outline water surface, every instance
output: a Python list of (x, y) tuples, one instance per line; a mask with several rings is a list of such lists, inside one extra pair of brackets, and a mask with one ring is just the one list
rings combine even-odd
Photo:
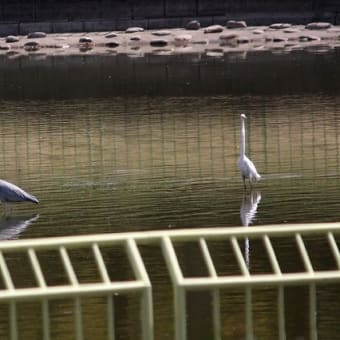
[[(26, 65), (20, 62), (20, 74), (15, 60), (7, 71), (6, 86), (0, 104), (0, 176), (19, 185), (39, 198), (40, 204), (36, 206), (25, 204), (13, 207), (10, 216), (2, 216), (0, 222), (0, 235), (2, 239), (58, 236), (160, 229), (249, 226), (276, 224), (339, 221), (339, 162), (340, 96), (338, 74), (339, 55), (335, 51), (326, 55), (313, 54), (282, 56), (266, 55), (233, 60), (151, 60), (124, 60), (120, 56), (111, 60), (115, 68), (135, 70), (121, 79), (122, 73), (112, 81), (112, 68), (107, 60), (92, 64), (89, 56), (79, 64), (53, 58), (39, 66), (35, 59)], [(307, 337), (316, 332), (308, 317), (310, 287), (287, 288), (283, 295), (274, 288), (252, 292), (253, 310), (253, 334), (259, 339), (273, 339), (279, 335), (279, 325), (271, 326), (279, 297), (286, 302), (286, 338)], [(173, 339), (171, 285), (158, 249), (144, 249), (143, 254), (154, 285), (156, 320), (155, 338)], [(226, 339), (246, 337), (244, 306), (246, 297), (243, 292), (222, 292), (222, 337)], [(252, 193), (244, 192), (236, 163), (239, 152), (239, 113), (247, 114), (247, 152), (263, 178)], [(340, 307), (335, 287), (317, 289), (319, 313), (317, 332), (321, 338), (330, 338), (339, 331), (336, 320)], [(188, 338), (193, 339), (207, 339), (213, 336), (212, 322), (209, 316), (211, 297), (190, 295), (189, 300)], [(134, 297), (117, 297), (117, 338), (134, 339), (140, 334), (138, 300)], [(63, 339), (63, 328), (73, 329), (73, 301), (54, 301), (51, 305), (54, 337)], [(99, 338), (105, 338), (105, 321), (100, 316), (106, 307), (103, 299), (94, 299), (83, 306), (87, 329)], [(36, 306), (23, 304), (20, 328), (26, 339), (38, 338), (30, 324), (40, 321), (26, 315)], [(260, 272), (264, 269), (258, 244), (245, 244), (253, 270)], [(75, 254), (80, 275), (85, 281), (92, 277), (93, 271), (88, 265), (88, 254)], [(280, 246), (287, 267), (295, 269), (296, 258), (290, 247), (291, 241), (285, 240)], [(183, 251), (194, 276), (200, 271), (193, 248), (187, 246)], [(119, 261), (118, 276), (125, 277), (127, 270), (120, 252), (112, 252), (108, 258), (109, 263)], [(45, 265), (52, 284), (63, 281), (63, 272)], [(216, 245), (216, 255), (221, 264), (228, 263), (228, 252), (220, 245)], [(31, 279), (26, 271), (16, 273), (19, 282), (25, 287)], [(324, 255), (320, 260), (320, 266), (329, 268), (332, 256)], [(14, 268), (23, 268), (23, 262), (14, 256), (9, 259)], [(56, 254), (46, 254), (46, 264), (56, 261)], [(183, 73), (183, 65), (198, 72)], [(141, 69), (150, 78), (138, 78)], [(0, 329), (5, 339), (8, 330), (5, 326)], [(320, 241), (313, 249), (319, 249), (325, 245)], [(6, 321), (6, 311), (0, 318)]]

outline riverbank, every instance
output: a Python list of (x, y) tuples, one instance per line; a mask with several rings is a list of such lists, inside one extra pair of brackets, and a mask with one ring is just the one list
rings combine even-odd
[(18, 36), (11, 35), (0, 38), (0, 53), (13, 57), (30, 54), (51, 55), (77, 55), (86, 53), (98, 55), (113, 54), (125, 54), (133, 56), (148, 54), (171, 54), (194, 53), (204, 53), (215, 57), (222, 56), (226, 53), (263, 50), (286, 51), (302, 49), (313, 49), (320, 52), (338, 47), (340, 43), (340, 27), (324, 22), (312, 23), (305, 25), (294, 25), (286, 23), (278, 23), (267, 26), (249, 26), (243, 21), (228, 21), (225, 26), (219, 25), (212, 25), (202, 28), (199, 21), (189, 21), (185, 28), (153, 30), (145, 30), (141, 27), (131, 27), (123, 31), (90, 32), (70, 33), (56, 33), (48, 34), (44, 32), (32, 32), (26, 35)]

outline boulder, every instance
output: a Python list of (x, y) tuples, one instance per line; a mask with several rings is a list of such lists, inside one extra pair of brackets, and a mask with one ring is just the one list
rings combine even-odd
[(212, 25), (210, 26), (209, 26), (204, 29), (204, 33), (219, 33), (223, 31), (224, 30), (223, 26), (219, 25)]
[(133, 36), (130, 38), (130, 41), (141, 41), (142, 40), (141, 36), (137, 35)]
[(28, 51), (36, 51), (40, 49), (40, 44), (38, 42), (34, 41), (29, 41), (24, 44), (24, 49)]
[(271, 24), (269, 27), (269, 28), (274, 29), (286, 29), (292, 26), (290, 25), (292, 24), (286, 23), (273, 23), (275, 24)]
[(206, 45), (210, 42), (208, 40), (204, 39), (196, 39), (198, 40), (194, 40), (193, 39), (192, 44), (201, 45)]
[(152, 31), (152, 35), (159, 36), (166, 36), (171, 35), (171, 31), (167, 30), (161, 30), (153, 32)]
[(319, 39), (321, 38), (316, 36), (310, 35), (303, 35), (299, 36), (298, 40), (302, 42), (317, 41), (321, 40)]
[(19, 37), (11, 35), (10, 35), (8, 36), (7, 36), (5, 40), (7, 44), (8, 43), (14, 43), (19, 41)]
[(113, 38), (117, 37), (117, 34), (112, 32), (108, 34), (104, 37), (107, 38)]
[(287, 40), (287, 38), (283, 37), (282, 37), (276, 36), (278, 37), (273, 37), (272, 41), (275, 43), (282, 42), (288, 41)]
[(84, 44), (89, 44), (93, 43), (93, 39), (89, 37), (85, 37), (87, 36), (83, 37), (82, 36), (79, 40), (79, 43)]
[(0, 43), (0, 50), (10, 50), (11, 48), (12, 47), (8, 44), (4, 44)]
[(313, 22), (306, 25), (305, 28), (309, 30), (324, 30), (328, 29), (332, 27), (332, 24), (327, 22)]
[(140, 27), (130, 27), (126, 29), (125, 32), (126, 33), (132, 33), (143, 32), (144, 30), (144, 28)]
[(206, 52), (206, 56), (210, 57), (219, 58), (223, 57), (224, 55), (223, 49), (207, 49)]
[(117, 42), (115, 41), (111, 41), (105, 44), (105, 46), (109, 48), (115, 48), (119, 46), (120, 44)]
[(179, 34), (174, 37), (174, 39), (175, 45), (180, 46), (185, 46), (189, 44), (192, 39), (192, 36), (189, 34)]
[(201, 26), (199, 21), (195, 20), (192, 20), (188, 22), (185, 27), (188, 30), (199, 30)]
[(256, 29), (251, 32), (256, 35), (260, 35), (264, 34), (264, 31), (260, 29)]
[(229, 20), (228, 22), (227, 20), (226, 26), (228, 29), (241, 28), (246, 28), (247, 26), (246, 22), (245, 21), (241, 21)]
[(238, 44), (246, 44), (250, 42), (250, 39), (247, 37), (238, 37), (240, 38), (236, 38), (238, 39), (236, 40)]
[(70, 45), (66, 44), (62, 44), (58, 43), (54, 45), (53, 48), (60, 49), (66, 49), (70, 47)]
[(154, 47), (163, 47), (167, 45), (168, 45), (168, 41), (164, 39), (154, 39), (150, 41), (150, 45)]
[(40, 38), (44, 38), (48, 35), (44, 32), (31, 32), (33, 33), (29, 33), (27, 36), (28, 39), (35, 39)]
[(224, 41), (224, 42), (227, 41), (235, 40), (238, 36), (237, 34), (233, 33), (223, 33), (219, 36), (219, 40)]

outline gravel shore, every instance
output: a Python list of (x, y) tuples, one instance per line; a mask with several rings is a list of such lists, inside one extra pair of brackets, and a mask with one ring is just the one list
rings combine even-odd
[(323, 22), (311, 23), (307, 25), (293, 25), (285, 23), (278, 23), (267, 26), (248, 26), (244, 21), (228, 21), (225, 26), (215, 25), (201, 28), (199, 22), (192, 21), (184, 28), (153, 30), (145, 30), (140, 27), (131, 27), (123, 31), (71, 33), (61, 33), (47, 34), (43, 32), (33, 32), (25, 36), (9, 36), (0, 38), (0, 54), (7, 55), (13, 57), (35, 53), (46, 55), (78, 55), (83, 53), (98, 55), (126, 54), (133, 56), (141, 56), (145, 54), (163, 54), (167, 55), (189, 53), (201, 53), (217, 57), (222, 56), (227, 53), (246, 51), (259, 51), (263, 50), (286, 51), (305, 49), (310, 49), (320, 53), (340, 46), (340, 26), (336, 26)]

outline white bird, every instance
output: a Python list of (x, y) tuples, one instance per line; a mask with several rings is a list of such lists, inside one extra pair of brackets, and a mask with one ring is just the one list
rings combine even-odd
[(34, 196), (28, 193), (22, 189), (15, 185), (11, 183), (4, 180), (0, 180), (0, 201), (5, 204), (9, 203), (20, 202), (28, 201), (34, 203), (39, 203), (38, 199)]
[(257, 171), (255, 166), (253, 162), (245, 155), (245, 123), (246, 115), (242, 114), (240, 115), (241, 121), (241, 130), (240, 151), (240, 156), (238, 160), (238, 166), (241, 173), (244, 185), (244, 189), (246, 189), (246, 183), (245, 181), (247, 177), (249, 179), (250, 187), (252, 187), (252, 184), (257, 182), (261, 177)]

